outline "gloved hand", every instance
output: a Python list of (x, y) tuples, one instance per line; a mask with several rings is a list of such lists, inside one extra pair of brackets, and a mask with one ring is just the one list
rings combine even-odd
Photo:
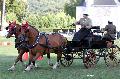
[(72, 26), (75, 26), (75, 23), (73, 23)]

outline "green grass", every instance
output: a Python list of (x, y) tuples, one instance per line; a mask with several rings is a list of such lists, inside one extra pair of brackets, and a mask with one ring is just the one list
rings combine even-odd
[(0, 42), (14, 42), (15, 37), (12, 37), (7, 39), (6, 37), (0, 36)]
[[(14, 71), (7, 71), (8, 68), (13, 64), (14, 60), (15, 59), (17, 55), (17, 50), (13, 47), (15, 46), (0, 46), (0, 79), (120, 79), (120, 65), (116, 67), (110, 68), (111, 67), (106, 67), (106, 66), (103, 60), (101, 59), (98, 63), (95, 68), (88, 69), (87, 70), (84, 66), (82, 62), (82, 60), (74, 60), (74, 61), (70, 67), (66, 67), (60, 66), (58, 69), (54, 70), (49, 66), (48, 66), (47, 62), (47, 58), (45, 54), (44, 59), (43, 61), (37, 61), (37, 63), (39, 67), (39, 68), (31, 70), (30, 72), (23, 72), (24, 68), (25, 69), (20, 63), (18, 65), (17, 63), (16, 70)], [(51, 58), (54, 64), (56, 60), (55, 54), (54, 56), (51, 56)], [(120, 45), (119, 39), (118, 41), (117, 39), (116, 43)], [(28, 61), (25, 62), (28, 63)]]

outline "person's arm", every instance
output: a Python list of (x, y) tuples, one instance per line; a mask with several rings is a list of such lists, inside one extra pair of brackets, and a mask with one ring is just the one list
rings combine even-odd
[(76, 25), (80, 25), (80, 23), (82, 19), (80, 17), (80, 20), (74, 23)]
[(108, 29), (108, 25), (106, 25), (104, 30), (107, 31)]
[(115, 35), (117, 31), (116, 30), (116, 26), (114, 24), (115, 29), (114, 27), (114, 33)]
[(104, 34), (107, 34), (108, 29), (108, 25), (106, 25), (104, 29)]

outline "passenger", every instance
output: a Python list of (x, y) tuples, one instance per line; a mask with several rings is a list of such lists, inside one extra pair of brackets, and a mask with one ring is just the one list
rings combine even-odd
[(112, 24), (114, 23), (110, 21), (108, 21), (108, 25), (105, 26), (105, 30), (103, 40), (105, 40), (107, 43), (107, 47), (109, 48), (113, 45), (114, 41), (112, 40), (115, 40), (116, 34), (116, 26)]
[(108, 25), (105, 26), (104, 38), (108, 40), (115, 40), (116, 34), (116, 26), (112, 24), (114, 23), (109, 21), (108, 20)]

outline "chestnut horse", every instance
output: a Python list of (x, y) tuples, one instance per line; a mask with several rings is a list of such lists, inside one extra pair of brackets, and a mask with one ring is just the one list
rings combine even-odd
[(28, 46), (27, 46), (29, 49), (30, 56), (29, 61), (30, 61), (26, 69), (25, 70), (25, 71), (29, 71), (31, 68), (31, 62), (36, 61), (36, 60), (39, 56), (43, 56), (43, 55), (47, 54), (51, 55), (49, 54), (54, 51), (57, 55), (57, 62), (53, 65), (53, 69), (55, 69), (59, 66), (61, 57), (62, 55), (63, 47), (66, 46), (67, 42), (67, 39), (61, 35), (56, 33), (52, 34), (39, 33), (39, 31), (32, 26), (30, 26), (26, 21), (26, 24), (23, 24), (21, 28), (21, 33), (18, 37), (19, 40), (24, 41), (24, 40), (20, 38), (27, 38), (28, 40)]
[[(26, 66), (25, 65), (23, 62), (22, 57), (25, 52), (29, 52), (29, 51), (25, 46), (25, 42), (24, 45), (18, 42), (18, 38), (17, 40), (19, 33), (20, 35), (20, 31), (21, 27), (20, 29), (21, 25), (17, 24), (16, 24), (15, 20), (14, 22), (9, 22), (9, 26), (5, 28), (7, 29), (5, 30), (8, 30), (8, 34), (7, 34), (6, 38), (9, 38), (13, 36), (11, 35), (15, 35), (15, 47), (16, 47), (18, 51), (18, 54), (17, 59), (16, 57), (14, 64), (7, 70), (15, 70), (15, 67), (18, 61), (21, 61), (22, 65)], [(33, 62), (34, 64), (36, 63), (34, 62)], [(35, 65), (36, 67), (38, 66), (36, 65)]]

